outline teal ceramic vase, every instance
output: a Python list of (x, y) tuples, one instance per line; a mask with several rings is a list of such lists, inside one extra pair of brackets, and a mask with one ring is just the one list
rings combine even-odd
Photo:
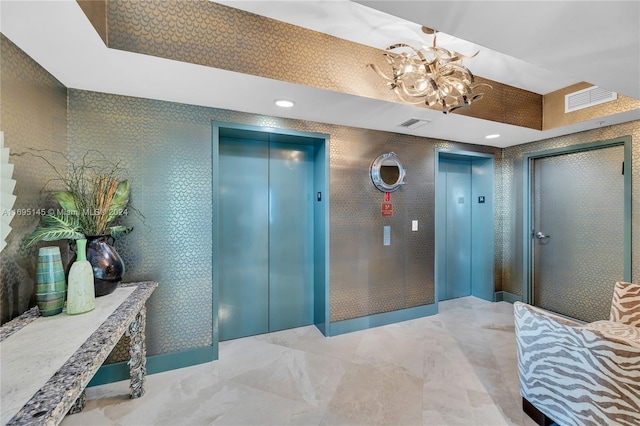
[(42, 316), (50, 316), (58, 314), (62, 312), (64, 304), (66, 285), (64, 270), (61, 259), (60, 250), (58, 246), (47, 246), (39, 249), (39, 255), (36, 274), (36, 302)]
[(76, 260), (72, 265), (68, 277), (67, 308), (67, 314), (73, 315), (88, 312), (95, 308), (94, 274), (91, 263), (86, 259), (86, 239), (76, 239), (77, 251), (77, 256)]

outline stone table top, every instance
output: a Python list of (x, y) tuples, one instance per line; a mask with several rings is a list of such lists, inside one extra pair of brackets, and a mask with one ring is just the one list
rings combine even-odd
[(114, 347), (157, 286), (156, 282), (121, 284), (112, 294), (96, 298), (96, 306), (93, 311), (78, 315), (61, 314), (48, 317), (37, 317), (37, 308), (30, 310), (0, 328), (0, 352), (1, 424), (59, 424)]

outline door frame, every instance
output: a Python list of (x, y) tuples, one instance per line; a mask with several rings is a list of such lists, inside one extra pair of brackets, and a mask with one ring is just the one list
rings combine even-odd
[[(444, 237), (445, 221), (438, 206), (443, 202), (446, 190), (440, 177), (439, 168), (441, 159), (445, 159), (470, 160), (472, 165), (474, 160), (487, 160), (487, 166), (490, 170), (491, 190), (487, 195), (492, 205), (490, 220), (487, 221), (490, 228), (492, 237), (488, 242), (488, 251), (491, 261), (489, 284), (485, 284), (491, 288), (484, 288), (480, 289), (474, 286), (472, 279), (471, 295), (493, 301), (495, 300), (495, 154), (462, 150), (456, 150), (437, 148), (435, 150), (435, 167), (434, 171), (435, 197), (434, 222), (435, 229), (434, 233), (435, 240), (434, 263), (434, 294), (436, 306), (439, 302), (439, 293), (438, 289), (440, 280), (439, 255), (439, 249), (444, 243)], [(473, 236), (472, 238), (472, 251), (481, 249), (473, 244)], [(473, 180), (472, 182), (472, 194), (473, 192)]]
[(542, 158), (619, 146), (624, 146), (624, 225), (624, 263), (623, 280), (631, 282), (631, 264), (632, 256), (631, 252), (632, 206), (632, 195), (631, 191), (632, 179), (632, 136), (624, 136), (613, 139), (586, 143), (524, 154), (522, 162), (523, 166), (523, 224), (522, 228), (523, 260), (523, 286), (522, 291), (524, 303), (533, 303), (533, 267), (532, 263), (533, 249), (533, 216), (532, 207), (533, 184), (532, 180), (533, 161)]
[[(330, 181), (329, 177), (330, 163), (329, 147), (330, 135), (319, 133), (304, 132), (286, 129), (222, 122), (212, 121), (212, 252), (212, 320), (213, 330), (212, 343), (214, 350), (214, 360), (218, 359), (219, 331), (218, 311), (219, 291), (219, 179), (219, 148), (221, 133), (245, 134), (265, 134), (269, 137), (276, 136), (280, 142), (287, 142), (307, 144), (315, 146), (314, 165), (314, 183), (315, 191), (320, 193), (320, 200), (316, 201), (314, 208), (314, 324), (323, 334), (327, 335), (330, 323), (329, 311), (330, 255)], [(322, 200), (322, 205), (317, 202)]]

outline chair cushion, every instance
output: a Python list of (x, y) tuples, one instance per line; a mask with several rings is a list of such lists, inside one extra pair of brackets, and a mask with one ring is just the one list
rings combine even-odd
[(624, 282), (617, 282), (614, 289), (611, 309), (610, 320), (616, 322), (629, 325), (636, 327), (640, 327), (640, 285)]

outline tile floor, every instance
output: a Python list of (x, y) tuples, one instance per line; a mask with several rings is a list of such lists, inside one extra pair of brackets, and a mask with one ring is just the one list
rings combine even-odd
[(128, 399), (128, 380), (87, 390), (88, 404), (82, 413), (66, 417), (61, 425), (200, 425), (225, 424), (248, 425), (326, 425), (513, 425), (534, 426), (534, 422), (522, 413), (518, 384), (512, 305), (505, 302), (491, 303), (472, 297), (440, 302), (438, 315), (333, 337), (326, 338), (313, 326), (294, 329), (221, 343), (219, 361), (147, 376), (145, 396), (135, 400)]

